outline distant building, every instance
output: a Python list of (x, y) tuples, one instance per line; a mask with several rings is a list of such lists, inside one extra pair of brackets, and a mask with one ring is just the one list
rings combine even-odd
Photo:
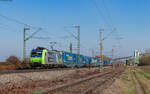
[(139, 50), (135, 50), (134, 53), (134, 64), (137, 65), (139, 64), (140, 52)]

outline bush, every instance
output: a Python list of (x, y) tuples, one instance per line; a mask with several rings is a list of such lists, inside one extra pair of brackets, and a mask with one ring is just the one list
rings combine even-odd
[(21, 60), (20, 60), (15, 56), (11, 56), (7, 58), (6, 61), (6, 62), (11, 64), (15, 66), (17, 68), (15, 69), (22, 68), (23, 68), (23, 64), (22, 64)]
[(15, 56), (11, 56), (7, 58), (6, 61), (7, 62), (9, 62), (13, 64), (21, 64), (22, 62)]
[(140, 64), (138, 64), (142, 66), (143, 65), (150, 65), (150, 56), (146, 55), (145, 55), (141, 57), (140, 60)]

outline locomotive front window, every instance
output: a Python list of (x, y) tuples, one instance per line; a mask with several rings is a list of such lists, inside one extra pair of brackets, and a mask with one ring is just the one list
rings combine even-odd
[(42, 52), (37, 52), (35, 51), (31, 53), (31, 56), (42, 56)]

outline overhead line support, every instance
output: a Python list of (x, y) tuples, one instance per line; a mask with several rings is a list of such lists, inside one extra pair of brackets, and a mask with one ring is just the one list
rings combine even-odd
[(24, 34), (23, 32), (24, 38), (24, 42), (23, 55), (24, 63), (26, 63), (26, 31), (30, 29), (31, 28), (24, 28)]
[(31, 29), (29, 28), (24, 28), (24, 34), (23, 32), (24, 41), (23, 54), (24, 63), (26, 63), (26, 41), (32, 38), (35, 34), (41, 30), (41, 28), (40, 28), (31, 35), (28, 37), (26, 37), (26, 31)]
[(78, 61), (80, 67), (79, 58), (80, 60), (80, 26), (79, 25), (74, 27), (78, 29), (78, 33), (77, 40), (78, 40), (77, 49)]
[[(101, 71), (103, 71), (103, 40), (102, 33), (103, 29), (99, 29), (100, 35), (100, 63), (101, 63), (99, 68), (100, 68)], [(102, 64), (102, 65), (101, 66), (101, 64)]]

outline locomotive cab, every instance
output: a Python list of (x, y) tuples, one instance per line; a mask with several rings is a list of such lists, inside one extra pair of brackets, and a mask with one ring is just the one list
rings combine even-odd
[(41, 65), (45, 63), (44, 61), (45, 53), (48, 51), (46, 49), (41, 47), (37, 47), (37, 48), (32, 50), (30, 56), (30, 63), (31, 67), (41, 67)]
[(42, 56), (43, 50), (33, 50), (31, 51), (30, 60), (30, 64), (32, 67), (36, 67), (41, 66), (42, 60)]

